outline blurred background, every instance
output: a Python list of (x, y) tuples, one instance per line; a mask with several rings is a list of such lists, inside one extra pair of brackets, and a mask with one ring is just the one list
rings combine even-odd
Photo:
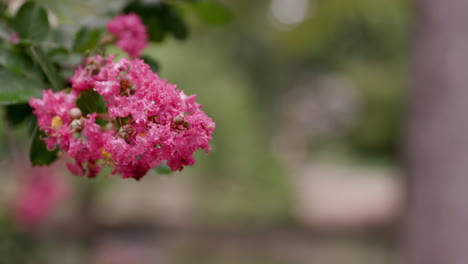
[[(394, 263), (397, 257), (398, 222), (405, 199), (405, 185), (399, 156), (399, 140), (402, 127), (404, 95), (408, 85), (409, 25), (413, 16), (411, 1), (401, 0), (220, 0), (233, 14), (230, 24), (216, 26), (208, 25), (189, 12), (184, 15), (192, 31), (186, 42), (169, 37), (162, 43), (152, 43), (145, 52), (160, 63), (160, 75), (190, 94), (198, 94), (197, 100), (204, 105), (204, 110), (217, 123), (211, 154), (196, 153), (197, 164), (169, 176), (151, 172), (140, 181), (103, 176), (93, 179), (80, 178), (69, 174), (60, 161), (47, 171), (35, 172), (56, 177), (57, 191), (46, 191), (49, 200), (56, 201), (39, 223), (22, 222), (14, 205), (27, 187), (17, 181), (31, 173), (22, 157), (27, 157), (26, 127), (11, 131), (6, 123), (0, 122), (1, 189), (0, 226), (0, 263), (52, 263), (71, 264), (168, 263), (172, 264), (250, 263), (379, 264)], [(110, 18), (96, 16), (104, 9), (110, 14), (121, 7), (121, 1), (37, 0), (53, 13), (52, 19), (73, 27), (79, 22), (104, 23)]]

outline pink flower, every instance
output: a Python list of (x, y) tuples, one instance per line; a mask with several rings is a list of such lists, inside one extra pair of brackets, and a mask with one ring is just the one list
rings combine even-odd
[(16, 197), (13, 204), (15, 222), (22, 228), (30, 230), (36, 228), (43, 223), (58, 204), (67, 197), (70, 189), (66, 181), (51, 168), (47, 167), (37, 167), (35, 168), (28, 168), (22, 172), (24, 177), (21, 183)]
[(118, 46), (132, 57), (140, 57), (142, 51), (148, 44), (148, 37), (146, 27), (142, 22), (140, 18), (135, 14), (131, 13), (131, 14), (117, 16), (107, 24), (107, 30), (113, 35), (117, 38), (117, 46)]
[(38, 127), (47, 134), (46, 144), (49, 149), (54, 149), (60, 138), (69, 133), (68, 127), (72, 121), (72, 117), (68, 114), (71, 109), (76, 107), (75, 102), (77, 98), (77, 94), (60, 92), (55, 93), (50, 90), (43, 90), (43, 99), (30, 98), (29, 105), (34, 109), (33, 113), (37, 116)]
[(83, 123), (80, 132), (80, 137), (76, 137), (70, 138), (68, 147), (62, 148), (61, 149), (66, 151), (69, 157), (75, 161), (67, 164), (70, 171), (75, 174), (82, 176), (87, 173), (87, 177), (94, 178), (99, 173), (102, 168), (97, 162), (103, 158), (102, 153), (106, 137), (112, 132), (108, 131), (102, 131), (100, 126), (95, 123), (96, 117), (96, 113), (86, 115), (88, 118), (80, 119)]
[(201, 105), (195, 102), (196, 95), (188, 96), (173, 85), (161, 78), (150, 70), (149, 66), (139, 59), (131, 60), (124, 58), (115, 63), (108, 63), (103, 69), (106, 73), (107, 77), (105, 81), (97, 81), (95, 90), (102, 95), (107, 103), (110, 118), (125, 118), (126, 122), (121, 124), (119, 131), (111, 140), (106, 141), (105, 150), (110, 154), (115, 165), (115, 173), (120, 172), (124, 178), (130, 177), (139, 179), (151, 168), (160, 165), (165, 159), (172, 170), (182, 170), (184, 166), (194, 164), (193, 152), (201, 148), (208, 152), (210, 151), (209, 142), (212, 138), (212, 133), (216, 125), (201, 109)]
[[(31, 99), (30, 104), (38, 118), (39, 127), (47, 134), (46, 143), (51, 150), (56, 144), (72, 160), (66, 165), (73, 174), (95, 177), (103, 166), (109, 165), (114, 167), (113, 174), (120, 173), (123, 178), (134, 178), (138, 180), (150, 170), (165, 161), (172, 170), (181, 170), (186, 166), (195, 164), (193, 153), (199, 149), (203, 149), (208, 153), (210, 149), (209, 145), (216, 124), (201, 110), (202, 106), (195, 101), (196, 95), (188, 96), (174, 85), (151, 71), (149, 66), (139, 59), (130, 60), (126, 57), (114, 63), (112, 54), (105, 60), (99, 56), (87, 58), (85, 68), (79, 67), (71, 79), (73, 89), (71, 93), (44, 91), (42, 99)], [(75, 103), (79, 92), (88, 89), (93, 89), (102, 96), (107, 108), (107, 113), (92, 113), (83, 118)], [(95, 118), (100, 118), (107, 124), (98, 125)]]
[(72, 85), (72, 88), (77, 91), (83, 91), (94, 87), (95, 81), (101, 79), (100, 73), (101, 68), (104, 64), (104, 60), (102, 56), (96, 55), (85, 59), (85, 65), (84, 69), (80, 64), (75, 71), (74, 75), (69, 80)]
[(17, 32), (13, 32), (10, 36), (10, 42), (13, 44), (18, 44), (20, 40), (19, 35)]

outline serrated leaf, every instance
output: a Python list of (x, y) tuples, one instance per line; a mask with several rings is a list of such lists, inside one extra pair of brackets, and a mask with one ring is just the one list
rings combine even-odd
[(30, 161), (33, 166), (38, 166), (49, 165), (53, 163), (58, 157), (58, 153), (59, 149), (57, 148), (52, 151), (47, 149), (45, 141), (42, 139), (46, 137), (46, 134), (40, 130), (36, 127), (35, 131), (33, 134), (32, 140), (30, 148)]
[(94, 49), (99, 43), (102, 35), (102, 31), (99, 29), (91, 29), (86, 27), (82, 27), (76, 34), (73, 46), (73, 50), (77, 52), (82, 52), (80, 53)]
[(152, 71), (158, 73), (160, 72), (160, 66), (158, 62), (154, 59), (148, 56), (144, 55), (140, 58), (144, 60), (144, 62), (150, 66)]
[(192, 7), (195, 12), (201, 19), (207, 23), (212, 24), (225, 24), (231, 21), (233, 17), (231, 11), (219, 3), (215, 2), (197, 2), (192, 4)]
[(50, 85), (51, 84), (54, 91), (58, 91), (64, 88), (64, 81), (55, 67), (50, 60), (44, 53), (40, 47), (36, 46), (31, 46), (30, 49), (31, 52), (35, 61), (39, 64), (42, 70), (49, 81)]
[(14, 18), (13, 22), (13, 26), (15, 30), (20, 34), (20, 38), (30, 39), (36, 41), (42, 41), (46, 39), (49, 33), (50, 28), (49, 24), (46, 10), (39, 5), (33, 2), (25, 2), (21, 7)]
[(11, 72), (5, 69), (0, 68), (0, 83), (2, 84), (0, 87), (0, 105), (9, 105), (23, 103), (27, 102), (31, 97), (40, 97), (41, 93), (41, 89), (45, 88), (43, 83), (38, 82), (37, 80), (29, 79), (17, 74)]
[(82, 92), (76, 102), (77, 107), (82, 111), (83, 116), (86, 116), (88, 114), (93, 113), (95, 112), (100, 113), (104, 112), (105, 107), (104, 102), (102, 96), (97, 93), (96, 91), (92, 90), (87, 90)]

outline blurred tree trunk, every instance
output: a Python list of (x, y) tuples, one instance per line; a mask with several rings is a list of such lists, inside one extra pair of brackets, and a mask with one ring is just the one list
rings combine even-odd
[(403, 264), (468, 264), (468, 0), (416, 0), (416, 18), (413, 51), (413, 81), (409, 99), (409, 109), (404, 146), (406, 167), (409, 178), (409, 206), (405, 221), (405, 230), (403, 242)]

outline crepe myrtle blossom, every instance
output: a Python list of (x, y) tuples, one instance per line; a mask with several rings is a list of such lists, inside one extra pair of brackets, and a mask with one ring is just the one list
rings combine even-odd
[[(187, 95), (173, 84), (153, 73), (143, 60), (123, 58), (114, 63), (114, 54), (105, 59), (99, 56), (91, 57), (85, 60), (85, 66), (79, 66), (70, 80), (72, 88), (71, 93), (44, 91), (42, 99), (31, 99), (30, 104), (38, 118), (39, 127), (47, 134), (46, 142), (49, 149), (53, 149), (57, 145), (73, 161), (67, 164), (69, 169), (74, 174), (95, 177), (103, 166), (108, 165), (114, 167), (113, 174), (120, 173), (122, 177), (140, 179), (151, 169), (166, 161), (172, 171), (181, 170), (186, 166), (194, 164), (193, 152), (203, 148), (208, 154), (215, 124), (201, 109), (202, 105), (195, 102), (196, 95)], [(101, 95), (107, 109), (105, 113), (91, 113), (83, 117), (75, 102), (82, 91), (92, 90)], [(95, 120), (100, 120), (99, 125)]]
[(75, 71), (74, 75), (70, 79), (70, 83), (72, 84), (72, 88), (78, 92), (86, 90), (94, 87), (94, 82), (101, 77), (99, 73), (101, 68), (104, 64), (104, 58), (99, 55), (89, 57), (85, 59), (84, 66), (79, 65)]
[(108, 22), (107, 26), (107, 30), (116, 38), (116, 45), (126, 52), (132, 57), (135, 58), (140, 57), (142, 51), (148, 44), (148, 36), (146, 26), (142, 22), (139, 16), (133, 13), (122, 15), (116, 17), (112, 20)]

